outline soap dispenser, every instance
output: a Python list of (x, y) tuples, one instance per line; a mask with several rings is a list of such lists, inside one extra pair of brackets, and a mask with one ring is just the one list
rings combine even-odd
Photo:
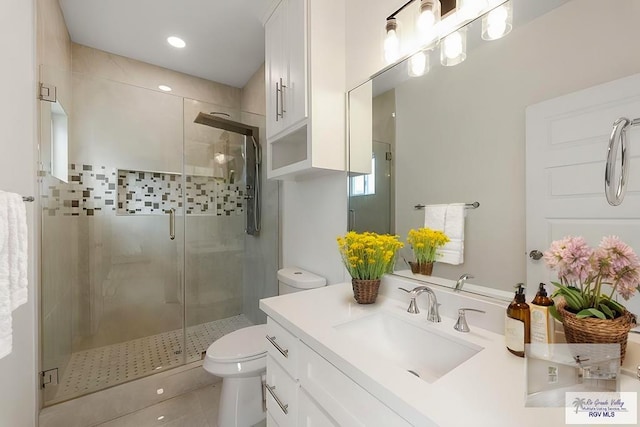
[(553, 342), (554, 334), (554, 320), (551, 315), (550, 311), (550, 307), (554, 305), (554, 301), (548, 296), (544, 284), (540, 282), (538, 291), (531, 303), (530, 310), (530, 337), (532, 343), (540, 343), (547, 344)]
[(509, 351), (515, 355), (520, 357), (524, 357), (525, 351), (525, 344), (530, 343), (530, 310), (529, 306), (526, 302), (524, 292), (525, 288), (523, 283), (519, 283), (516, 287), (515, 297), (506, 310), (505, 327), (505, 334), (506, 346)]

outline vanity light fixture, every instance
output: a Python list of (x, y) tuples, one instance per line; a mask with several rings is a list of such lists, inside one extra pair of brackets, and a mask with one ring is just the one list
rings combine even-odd
[(388, 18), (386, 24), (386, 36), (384, 42), (384, 48), (385, 60), (389, 63), (393, 63), (399, 58), (400, 54), (400, 43), (398, 35), (398, 26), (396, 18)]
[(434, 31), (434, 27), (441, 17), (441, 4), (439, 0), (421, 0), (418, 17), (416, 22), (416, 26), (421, 40), (428, 40)]
[(172, 46), (176, 48), (183, 48), (186, 46), (186, 42), (182, 39), (180, 37), (174, 36), (170, 36), (167, 38), (167, 42)]
[(453, 66), (463, 62), (466, 58), (466, 28), (462, 28), (445, 37), (442, 42), (440, 59), (443, 66)]
[(161, 91), (168, 92), (172, 91), (172, 88), (166, 85), (159, 85), (158, 87)]
[(488, 6), (488, 0), (458, 0), (458, 9), (465, 19), (473, 19), (479, 15), (481, 11), (486, 9)]
[(507, 1), (484, 15), (482, 19), (482, 39), (487, 40), (496, 40), (506, 35), (511, 31), (513, 23), (513, 10), (511, 1)]

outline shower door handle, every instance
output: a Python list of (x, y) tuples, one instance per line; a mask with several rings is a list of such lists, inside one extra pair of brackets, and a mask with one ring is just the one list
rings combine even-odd
[(174, 207), (169, 209), (164, 212), (169, 214), (169, 234), (170, 240), (174, 240), (175, 238), (175, 211)]

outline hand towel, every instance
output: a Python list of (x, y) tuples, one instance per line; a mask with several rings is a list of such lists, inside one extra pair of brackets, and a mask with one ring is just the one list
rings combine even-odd
[(424, 226), (435, 230), (439, 230), (444, 232), (445, 228), (445, 222), (447, 207), (447, 205), (443, 204), (439, 204), (437, 205), (429, 205), (425, 206), (425, 213)]
[(450, 241), (436, 252), (437, 256), (435, 261), (457, 265), (464, 262), (464, 220), (466, 212), (465, 203), (457, 203), (448, 205), (442, 204), (425, 206), (425, 227), (442, 231), (449, 237)]
[(465, 215), (466, 209), (464, 203), (451, 204), (446, 206), (444, 233), (449, 237), (450, 242), (445, 245), (437, 251), (437, 261), (454, 265), (462, 264), (464, 261), (464, 237)]
[(11, 312), (27, 301), (27, 240), (27, 230), (25, 206), (21, 196), (17, 194), (0, 191), (0, 359), (10, 353), (12, 348), (12, 335)]

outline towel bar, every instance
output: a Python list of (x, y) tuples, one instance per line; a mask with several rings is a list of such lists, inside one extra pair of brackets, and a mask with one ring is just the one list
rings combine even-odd
[(25, 202), (32, 202), (36, 199), (32, 196), (23, 196), (22, 199)]
[[(477, 202), (470, 203), (466, 203), (465, 206), (466, 209), (475, 209), (479, 207), (480, 205), (480, 203), (476, 201)], [(414, 209), (419, 210), (424, 209), (425, 207), (425, 205), (421, 204), (416, 204), (418, 205), (414, 205)]]

